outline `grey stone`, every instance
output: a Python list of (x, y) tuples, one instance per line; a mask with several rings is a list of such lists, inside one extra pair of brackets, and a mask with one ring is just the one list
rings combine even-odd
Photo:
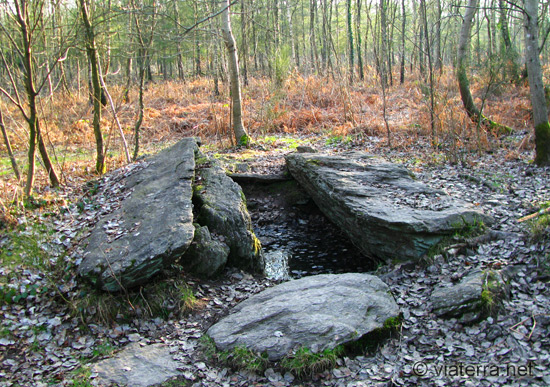
[(434, 290), (431, 296), (432, 310), (437, 316), (449, 318), (457, 317), (461, 323), (471, 323), (477, 321), (488, 314), (495, 311), (499, 302), (507, 294), (507, 276), (500, 271), (487, 271), (475, 270), (466, 276), (457, 284), (450, 286), (442, 286)]
[(177, 369), (182, 365), (173, 359), (168, 347), (161, 344), (157, 344), (142, 346), (138, 343), (132, 343), (113, 357), (100, 361), (92, 366), (92, 372), (97, 374), (96, 381), (101, 385), (111, 385), (113, 384), (122, 386), (145, 387), (162, 383), (171, 378), (182, 374)]
[(368, 274), (349, 273), (336, 275), (330, 274), (313, 276), (282, 283), (253, 296), (236, 306), (230, 314), (211, 327), (207, 333), (214, 341), (220, 350), (228, 350), (240, 346), (262, 353), (266, 352), (270, 360), (277, 360), (300, 347), (306, 347), (314, 351), (321, 351), (334, 348), (339, 345), (357, 340), (369, 332), (383, 327), (386, 320), (399, 316), (399, 309), (388, 288), (379, 278)]
[(478, 222), (491, 223), (491, 219), (472, 205), (429, 187), (421, 182), (414, 180), (407, 169), (362, 152), (351, 152), (344, 154), (335, 155), (321, 154), (291, 154), (286, 157), (288, 169), (295, 178), (308, 192), (325, 215), (343, 230), (357, 247), (367, 256), (392, 261), (418, 260), (434, 245), (441, 241), (443, 237), (456, 231), (457, 227)]
[(88, 238), (82, 242), (86, 244), (82, 262), (79, 268), (79, 274), (106, 291), (119, 291), (122, 287), (129, 288), (143, 283), (178, 259), (187, 249), (193, 239), (192, 186), (195, 164), (194, 156), (197, 149), (196, 141), (190, 137), (182, 140), (173, 146), (150, 158), (146, 168), (127, 177), (126, 190), (132, 190), (131, 194), (123, 200), (121, 206), (98, 222)]
[(210, 231), (222, 237), (224, 242), (230, 249), (228, 264), (248, 270), (262, 272), (264, 265), (261, 244), (254, 234), (251, 219), (246, 206), (246, 200), (240, 186), (229, 177), (215, 160), (211, 160), (198, 167), (197, 172), (199, 183), (195, 187), (194, 194), (199, 206), (197, 221), (202, 226), (207, 226)]
[(200, 276), (205, 277), (212, 277), (217, 275), (224, 269), (230, 250), (226, 244), (218, 240), (214, 239), (206, 226), (196, 225), (194, 239), (190, 246), (180, 261), (187, 269)]
[(296, 151), (299, 153), (317, 153), (317, 151), (313, 148), (310, 146), (305, 145), (301, 145), (296, 147)]
[(265, 267), (264, 272), (266, 277), (272, 280), (277, 281), (281, 281), (290, 279), (289, 272), (288, 262), (290, 254), (285, 251), (281, 250), (272, 250), (264, 254)]

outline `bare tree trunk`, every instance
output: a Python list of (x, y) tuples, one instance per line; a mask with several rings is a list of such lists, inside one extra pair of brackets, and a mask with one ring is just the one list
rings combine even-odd
[(542, 70), (539, 55), (538, 36), (539, 32), (538, 21), (538, 0), (524, 0), (525, 56), (531, 95), (531, 101), (533, 109), (533, 117), (535, 129), (535, 134), (536, 154), (535, 161), (537, 165), (544, 166), (550, 165), (550, 128), (542, 75)]
[(273, 29), (274, 35), (275, 51), (276, 53), (279, 49), (280, 43), (280, 38), (281, 30), (280, 32), (279, 11), (279, 1), (277, 0), (273, 0), (273, 12), (269, 12), (273, 15)]
[(86, 37), (86, 49), (91, 71), (91, 80), (93, 92), (93, 103), (94, 109), (93, 124), (93, 128), (96, 141), (96, 172), (102, 174), (106, 171), (104, 148), (102, 133), (101, 128), (102, 90), (100, 82), (97, 55), (97, 51), (95, 41), (95, 34), (89, 18), (89, 12), (86, 0), (80, 0), (80, 4), (82, 19), (84, 24)]
[[(311, 60), (313, 68), (319, 71), (318, 61), (318, 57), (316, 41), (315, 30), (315, 24), (316, 4), (316, 0), (310, 0), (310, 16), (309, 20), (310, 24), (309, 26), (310, 32), (310, 38)], [(328, 55), (328, 48), (327, 53)]]
[(474, 122), (487, 125), (492, 128), (495, 128), (507, 132), (511, 132), (510, 128), (492, 121), (483, 115), (476, 106), (472, 97), (469, 85), (469, 80), (467, 74), (469, 67), (469, 57), (470, 35), (472, 24), (478, 5), (478, 0), (469, 0), (464, 16), (459, 38), (457, 65), (456, 74), (462, 101), (465, 109), (468, 115)]
[(135, 161), (139, 155), (140, 133), (140, 129), (143, 121), (144, 113), (144, 100), (143, 102), (144, 90), (145, 70), (144, 59), (141, 55), (142, 50), (138, 50), (139, 54), (141, 57), (141, 62), (139, 68), (139, 85), (138, 108), (138, 117), (134, 125), (134, 141), (133, 160)]
[(480, 114), (480, 113), (475, 104), (469, 88), (469, 80), (467, 76), (467, 72), (469, 68), (469, 59), (470, 33), (474, 16), (477, 10), (477, 0), (469, 0), (465, 13), (459, 38), (457, 72), (457, 79), (459, 84), (459, 88), (463, 104), (469, 117), (474, 117), (476, 121)]
[(484, 17), (486, 21), (487, 25), (487, 30), (488, 46), (487, 53), (489, 61), (491, 61), (493, 56), (493, 50), (492, 52), (493, 44), (493, 38), (491, 30), (491, 19), (487, 9), (485, 9), (484, 12)]
[(424, 27), (426, 35), (426, 52), (428, 61), (429, 79), (430, 101), (430, 119), (432, 142), (432, 146), (437, 147), (437, 140), (435, 120), (434, 113), (435, 109), (434, 90), (434, 82), (433, 71), (432, 58), (429, 35), (428, 32), (428, 24), (427, 17), (426, 0), (421, 0), (421, 3)]
[(247, 64), (248, 60), (248, 53), (247, 30), (247, 22), (246, 7), (245, 0), (241, 0), (241, 40), (242, 42), (241, 47), (242, 57), (241, 55), (242, 68), (242, 72), (243, 82), (246, 87), (248, 84), (248, 68)]
[(222, 33), (228, 54), (229, 70), (229, 75), (231, 88), (232, 108), (232, 115), (233, 129), (236, 141), (237, 144), (246, 146), (250, 143), (250, 139), (244, 125), (242, 118), (242, 105), (238, 59), (236, 44), (231, 28), (230, 11), (230, 0), (225, 0), (224, 5), (224, 9), (222, 13)]
[(383, 87), (387, 87), (388, 83), (387, 72), (387, 52), (388, 48), (387, 33), (387, 20), (386, 15), (387, 5), (385, 0), (380, 0), (380, 17), (381, 39), (381, 46), (379, 58), (379, 68), (381, 80)]
[(126, 83), (123, 92), (123, 99), (124, 103), (130, 103), (130, 97), (129, 95), (131, 86), (132, 76), (131, 74), (132, 70), (132, 58), (130, 53), (129, 56), (126, 61), (125, 69)]
[(21, 176), (20, 175), (16, 160), (14, 155), (12, 149), (8, 135), (5, 126), (2, 112), (0, 109), (0, 129), (1, 129), (4, 140), (4, 141), (13, 170), (17, 180), (19, 181)]
[(442, 63), (441, 44), (441, 23), (442, 13), (441, 0), (436, 0), (437, 12), (436, 16), (435, 31), (435, 69), (441, 73), (442, 73), (443, 69)]
[(352, 5), (351, 0), (347, 0), (347, 19), (346, 17), (347, 23), (348, 34), (349, 62), (349, 82), (351, 86), (353, 84), (354, 72), (354, 51), (353, 32)]
[(405, 43), (406, 31), (405, 33), (406, 25), (406, 17), (405, 0), (402, 0), (402, 25), (401, 34), (402, 32), (401, 41), (400, 66), (400, 83), (403, 84), (405, 79)]
[(425, 40), (424, 36), (426, 32), (424, 26), (422, 22), (423, 18), (423, 9), (420, 5), (418, 8), (418, 14), (419, 18), (418, 20), (420, 28), (420, 32), (419, 37), (417, 51), (418, 49), (418, 56), (420, 73), (423, 79), (425, 76), (425, 52), (424, 48)]
[(297, 48), (294, 31), (293, 17), (292, 16), (290, 0), (287, 0), (285, 5), (286, 11), (286, 15), (288, 26), (288, 32), (289, 36), (292, 62), (291, 68), (296, 68), (299, 66), (299, 62), (297, 58)]
[(499, 0), (499, 23), (501, 35), (502, 43), (503, 46), (501, 51), (501, 55), (504, 56), (507, 66), (503, 67), (504, 71), (508, 71), (511, 78), (513, 82), (517, 82), (519, 79), (519, 68), (517, 60), (518, 55), (514, 48), (512, 43), (508, 26), (507, 13), (506, 5), (504, 0)]
[(357, 42), (356, 47), (358, 63), (359, 79), (364, 80), (363, 60), (361, 48), (362, 43), (361, 38), (361, 12), (362, 0), (357, 0), (356, 5), (356, 40)]
[[(134, 24), (136, 32), (137, 42), (139, 47), (138, 52), (139, 74), (139, 87), (138, 110), (138, 117), (134, 125), (134, 146), (133, 159), (136, 160), (139, 153), (139, 149), (140, 129), (143, 121), (144, 113), (144, 103), (143, 99), (144, 95), (144, 86), (146, 73), (150, 81), (150, 48), (152, 41), (156, 23), (157, 9), (155, 5), (153, 5), (151, 16), (147, 18), (149, 30), (147, 35), (144, 35), (143, 26), (142, 26), (138, 17), (137, 12), (133, 13)], [(137, 6), (135, 1), (131, 1), (135, 11), (137, 11)]]
[(38, 93), (34, 82), (35, 74), (32, 45), (32, 34), (29, 28), (27, 16), (27, 3), (23, 0), (16, 0), (15, 4), (17, 12), (17, 20), (22, 39), (23, 49), (23, 66), (26, 90), (29, 113), (24, 115), (29, 127), (29, 144), (28, 159), (29, 165), (25, 193), (26, 197), (31, 195), (34, 182), (35, 159), (36, 147), (37, 144), (52, 186), (56, 187), (60, 185), (59, 179), (47, 152), (40, 129), (37, 107), (37, 99)]

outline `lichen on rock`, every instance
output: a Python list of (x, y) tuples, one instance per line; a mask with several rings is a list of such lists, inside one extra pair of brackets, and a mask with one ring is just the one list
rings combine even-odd
[[(194, 200), (198, 208), (196, 210), (197, 216), (196, 221), (202, 226), (207, 226), (210, 232), (220, 236), (229, 248), (228, 264), (243, 269), (259, 272), (263, 271), (264, 263), (260, 241), (255, 236), (243, 193), (241, 187), (230, 178), (216, 160), (211, 159), (197, 170), (197, 179), (202, 189), (194, 189)], [(198, 157), (204, 157), (201, 153)]]

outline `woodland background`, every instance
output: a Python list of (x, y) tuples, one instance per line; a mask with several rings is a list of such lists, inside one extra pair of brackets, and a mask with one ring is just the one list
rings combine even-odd
[[(269, 133), (330, 136), (351, 141), (379, 141), (381, 146), (404, 147), (423, 139), (452, 162), (464, 161), (465, 155), (502, 145), (501, 136), (515, 134), (508, 157), (518, 157), (521, 150), (533, 148), (534, 134), (525, 61), (524, 1), (483, 0), (479, 1), (315, 0), (242, 0), (231, 3), (231, 21), (239, 58), (244, 124), (253, 139), (260, 140)], [(2, 198), (10, 200), (50, 185), (62, 184), (121, 166), (145, 151), (188, 135), (199, 136), (212, 145), (233, 146), (229, 70), (220, 17), (229, 2), (172, 0), (168, 1), (140, 0), (118, 1), (4, 0), (0, 1), (0, 108), (4, 138), (1, 147)], [(465, 13), (475, 8), (466, 63), (469, 82), (477, 108), (502, 126), (485, 125), (469, 118), (461, 104), (457, 81), (458, 42)], [(538, 4), (539, 52), (546, 86), (550, 77), (550, 0)], [(34, 167), (32, 152), (40, 155), (40, 167)], [(8, 155), (8, 142), (13, 150), (12, 161)]]

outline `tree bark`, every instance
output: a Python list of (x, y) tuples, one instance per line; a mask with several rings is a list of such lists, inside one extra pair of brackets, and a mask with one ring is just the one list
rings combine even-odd
[(245, 0), (241, 0), (241, 48), (242, 54), (241, 58), (242, 66), (242, 72), (243, 82), (246, 87), (248, 84), (248, 68), (247, 64), (248, 60), (248, 53), (247, 30), (247, 22), (246, 7)]
[(379, 58), (379, 68), (381, 80), (383, 87), (388, 87), (387, 68), (387, 59), (388, 43), (387, 39), (386, 10), (387, 5), (385, 0), (380, 0), (380, 17), (381, 39), (381, 46)]
[(435, 109), (434, 90), (434, 84), (433, 69), (432, 58), (429, 35), (428, 32), (428, 26), (427, 15), (426, 0), (421, 0), (420, 4), (423, 9), (422, 13), (423, 17), (424, 28), (426, 33), (426, 53), (428, 61), (429, 80), (430, 100), (430, 120), (432, 140), (432, 146), (437, 147), (437, 140), (435, 120), (434, 113)]
[(533, 111), (533, 118), (535, 129), (535, 136), (536, 154), (535, 161), (537, 165), (544, 166), (550, 165), (550, 128), (542, 75), (542, 70), (539, 57), (538, 34), (538, 0), (524, 0), (524, 21), (525, 43), (525, 57), (530, 88), (531, 100)]
[(406, 17), (405, 0), (402, 0), (402, 25), (401, 34), (402, 32), (401, 41), (400, 66), (400, 84), (403, 84), (405, 79), (405, 39), (406, 35), (405, 31), (406, 27)]
[(459, 38), (457, 72), (457, 78), (462, 101), (467, 113), (470, 118), (474, 118), (476, 121), (480, 114), (480, 113), (475, 104), (471, 95), (467, 73), (469, 66), (469, 61), (470, 33), (473, 21), (477, 8), (478, 0), (469, 0), (465, 13)]
[(505, 78), (508, 75), (514, 83), (519, 80), (519, 66), (517, 61), (518, 57), (517, 53), (512, 43), (508, 26), (507, 13), (506, 5), (504, 0), (499, 0), (499, 25), (501, 34), (502, 44), (501, 53), (507, 65), (502, 69), (510, 74), (505, 74)]
[(361, 12), (362, 0), (357, 0), (356, 5), (356, 42), (357, 40), (356, 46), (358, 65), (359, 76), (360, 80), (364, 80), (363, 58), (361, 48), (362, 43), (361, 38)]
[(94, 113), (93, 118), (93, 127), (96, 143), (96, 172), (102, 175), (106, 171), (104, 147), (101, 129), (102, 90), (100, 82), (97, 55), (97, 50), (95, 40), (95, 33), (92, 25), (90, 21), (88, 6), (86, 0), (80, 0), (80, 9), (85, 30), (86, 40), (86, 50), (91, 70), (91, 79), (93, 94), (92, 96), (93, 100)]
[(290, 0), (287, 0), (285, 5), (287, 22), (288, 24), (288, 32), (290, 44), (292, 63), (291, 67), (296, 69), (299, 65), (299, 62), (297, 58), (297, 46), (294, 32), (293, 13), (291, 11), (291, 7)]
[(4, 141), (13, 170), (17, 180), (19, 181), (21, 177), (19, 171), (17, 164), (17, 162), (13, 153), (11, 145), (4, 122), (2, 111), (0, 109), (0, 129), (1, 129), (4, 140)]
[(443, 69), (442, 63), (441, 46), (441, 23), (442, 13), (441, 0), (436, 1), (437, 10), (435, 28), (435, 69), (442, 73)]
[(354, 54), (353, 29), (352, 6), (351, 0), (347, 0), (347, 19), (346, 17), (347, 23), (348, 34), (349, 60), (349, 84), (352, 85), (354, 76), (354, 61), (355, 63)]
[(237, 49), (231, 27), (230, 12), (230, 0), (225, 0), (223, 6), (225, 7), (222, 13), (222, 35), (227, 49), (229, 66), (229, 74), (231, 91), (232, 105), (232, 117), (233, 129), (236, 141), (237, 144), (247, 146), (250, 142), (250, 138), (244, 126), (242, 118), (242, 103), (240, 83), (239, 69)]
[(54, 188), (60, 185), (59, 179), (47, 152), (42, 136), (39, 123), (37, 104), (37, 97), (39, 93), (35, 86), (35, 73), (32, 42), (32, 32), (29, 28), (27, 16), (27, 2), (23, 0), (15, 0), (16, 14), (21, 36), (23, 48), (23, 68), (25, 81), (25, 89), (27, 97), (28, 107), (28, 113), (24, 115), (29, 128), (28, 172), (25, 190), (25, 195), (30, 196), (32, 192), (34, 181), (35, 163), (36, 145), (38, 145), (39, 150), (51, 183)]
[(470, 50), (469, 50), (471, 39), (470, 35), (472, 24), (478, 5), (478, 0), (469, 0), (466, 9), (459, 37), (458, 53), (456, 74), (462, 101), (465, 109), (468, 115), (472, 121), (506, 132), (511, 132), (510, 128), (492, 121), (483, 115), (476, 106), (471, 94), (467, 72), (469, 68), (469, 58)]
[[(311, 57), (312, 67), (318, 71), (319, 70), (318, 61), (318, 57), (316, 41), (315, 30), (315, 24), (316, 4), (316, 0), (310, 0), (310, 15), (309, 20), (310, 38), (309, 36), (310, 43)], [(327, 51), (328, 53), (328, 48)]]

